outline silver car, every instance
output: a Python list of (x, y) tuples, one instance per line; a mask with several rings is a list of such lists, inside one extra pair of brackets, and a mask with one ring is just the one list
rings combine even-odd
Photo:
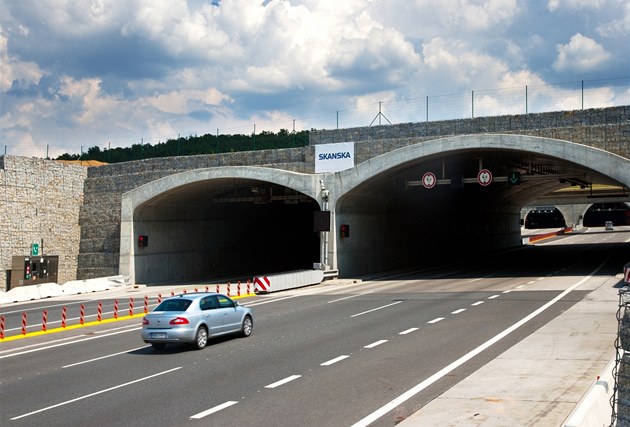
[(209, 338), (234, 333), (238, 333), (247, 338), (253, 331), (253, 313), (251, 308), (244, 307), (237, 302), (222, 294), (216, 293), (189, 293), (176, 296), (166, 299), (162, 302), (150, 313), (143, 318), (141, 335), (144, 342), (149, 343), (157, 350), (162, 349), (169, 343), (192, 343), (196, 349), (203, 349), (207, 344)]

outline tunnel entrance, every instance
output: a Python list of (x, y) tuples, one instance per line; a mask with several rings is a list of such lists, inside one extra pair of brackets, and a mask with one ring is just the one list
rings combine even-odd
[(143, 283), (180, 280), (199, 280), (210, 281), (221, 277), (246, 278), (254, 275), (309, 268), (319, 261), (319, 233), (313, 232), (313, 212), (320, 209), (316, 201), (289, 188), (270, 183), (248, 179), (217, 179), (191, 183), (169, 190), (139, 206), (134, 213), (134, 235), (146, 239), (146, 245), (142, 246), (136, 241), (134, 261), (136, 283)]
[(603, 227), (606, 221), (611, 221), (616, 225), (630, 225), (630, 209), (627, 203), (595, 203), (585, 213), (583, 222), (584, 226), (591, 227)]
[(566, 222), (562, 213), (556, 207), (540, 207), (542, 208), (533, 209), (529, 211), (525, 219), (525, 228), (528, 229), (561, 228), (566, 227)]

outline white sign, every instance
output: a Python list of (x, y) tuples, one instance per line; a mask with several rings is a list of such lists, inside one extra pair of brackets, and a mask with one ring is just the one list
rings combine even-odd
[(343, 142), (345, 143), (323, 144), (315, 145), (315, 173), (330, 172), (336, 172), (348, 169), (354, 167), (354, 142)]
[(479, 171), (477, 178), (478, 183), (483, 186), (488, 186), (492, 181), (493, 177), (491, 172), (487, 169), (483, 169)]
[(431, 172), (427, 172), (423, 175), (422, 180), (422, 184), (425, 188), (429, 189), (434, 187), (437, 182), (437, 180), (435, 174)]

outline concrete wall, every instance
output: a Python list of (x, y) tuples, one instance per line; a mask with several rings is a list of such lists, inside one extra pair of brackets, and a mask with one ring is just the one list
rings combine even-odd
[(43, 243), (43, 249), (46, 255), (59, 255), (58, 281), (62, 283), (75, 279), (77, 270), (80, 238), (79, 212), (83, 202), (83, 189), (87, 171), (86, 167), (54, 161), (32, 158), (5, 156), (0, 158), (0, 225), (0, 290), (5, 290), (7, 286), (7, 270), (11, 269), (11, 256), (30, 256), (32, 243)]

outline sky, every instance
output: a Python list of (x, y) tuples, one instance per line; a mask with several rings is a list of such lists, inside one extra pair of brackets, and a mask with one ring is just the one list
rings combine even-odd
[[(54, 158), (64, 153), (77, 154), (97, 145), (102, 149), (161, 142), (182, 136), (210, 134), (250, 134), (264, 131), (326, 129), (490, 115), (509, 114), (630, 104), (630, 3), (626, 0), (107, 0), (0, 0), (0, 148), (3, 154)], [(587, 105), (580, 105), (578, 88), (583, 80), (588, 90)]]

